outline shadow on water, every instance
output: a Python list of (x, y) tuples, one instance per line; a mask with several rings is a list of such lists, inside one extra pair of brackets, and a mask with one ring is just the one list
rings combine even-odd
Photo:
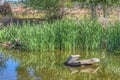
[[(1, 51), (0, 58), (0, 72), (1, 72), (0, 76), (0, 80), (119, 80), (120, 76), (120, 59), (120, 55), (107, 54), (104, 52), (94, 52), (78, 51), (74, 52), (62, 51), (49, 52), (39, 53), (41, 52), (35, 53), (18, 52), (12, 51)], [(100, 58), (101, 62), (88, 66), (73, 67), (65, 66), (63, 63), (69, 55), (73, 54), (77, 54), (76, 53), (80, 55), (80, 59), (86, 59), (94, 57), (96, 57)]]

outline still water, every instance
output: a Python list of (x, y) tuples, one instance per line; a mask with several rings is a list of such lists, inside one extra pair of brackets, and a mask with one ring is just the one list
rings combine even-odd
[[(120, 80), (120, 55), (118, 54), (114, 54), (102, 52), (90, 52), (80, 51), (72, 52), (64, 51), (46, 52), (42, 53), (42, 52), (31, 53), (12, 51), (2, 51), (1, 49), (0, 54), (0, 80)], [(96, 57), (100, 58), (101, 62), (92, 65), (86, 66), (73, 67), (65, 66), (63, 63), (70, 54), (81, 54), (80, 59), (86, 59)]]

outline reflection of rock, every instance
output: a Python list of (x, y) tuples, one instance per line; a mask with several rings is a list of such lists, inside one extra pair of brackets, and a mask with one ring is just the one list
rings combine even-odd
[(101, 67), (97, 67), (95, 68), (85, 68), (80, 70), (80, 72), (90, 73), (94, 73), (98, 71), (100, 68)]
[(77, 68), (73, 67), (68, 67), (68, 69), (69, 69), (71, 74), (77, 73), (77, 72), (90, 73), (95, 73), (96, 72), (101, 68), (97, 66), (87, 66), (89, 67), (83, 66), (85, 67), (75, 67)]
[(79, 72), (79, 70), (75, 68), (69, 68), (71, 74), (73, 74)]
[(80, 60), (77, 59), (81, 56), (77, 55), (72, 55), (69, 57), (68, 58), (64, 63), (65, 65), (70, 66), (75, 66), (88, 65), (92, 64), (96, 62), (99, 62), (101, 60), (97, 58), (86, 59)]

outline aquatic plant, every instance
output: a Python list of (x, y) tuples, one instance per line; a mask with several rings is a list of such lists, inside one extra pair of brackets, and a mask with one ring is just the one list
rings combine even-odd
[[(108, 24), (105, 29), (101, 27), (103, 26), (96, 21), (95, 20), (81, 21), (71, 20), (65, 19), (63, 20), (58, 20), (53, 23), (51, 23), (45, 22), (40, 24), (34, 25), (31, 26), (30, 24), (26, 23), (22, 26), (11, 25), (10, 27), (7, 27), (0, 31), (0, 40), (1, 42), (8, 41), (15, 39), (17, 39), (21, 40), (21, 42), (25, 44), (27, 49), (25, 50), (34, 51), (52, 51), (56, 49), (63, 50), (73, 50), (77, 49), (92, 50), (108, 50), (117, 49), (120, 45), (120, 27), (119, 29), (120, 22), (117, 22), (113, 24), (115, 25)], [(104, 42), (105, 46), (103, 44)]]
[(119, 25), (120, 27), (120, 22), (116, 22), (113, 24), (109, 23), (106, 27), (107, 27), (105, 31), (106, 41), (106, 46), (107, 50), (114, 50), (119, 48), (120, 46), (120, 29)]

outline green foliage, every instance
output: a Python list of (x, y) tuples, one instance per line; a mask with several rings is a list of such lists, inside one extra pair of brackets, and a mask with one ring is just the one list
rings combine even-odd
[(99, 4), (112, 4), (110, 5), (116, 4), (120, 2), (120, 0), (72, 0), (70, 1), (75, 1), (85, 3), (89, 3), (87, 4), (94, 2), (92, 3)]
[(120, 22), (114, 22), (116, 23), (107, 25), (108, 28), (106, 30), (106, 35), (105, 36), (107, 37), (106, 40), (107, 49), (110, 50), (114, 50), (119, 48), (120, 46), (120, 29), (119, 25), (120, 27)]
[(14, 40), (15, 39), (20, 39), (21, 41), (21, 43), (25, 43), (25, 44), (28, 49), (28, 50), (35, 51), (44, 51), (48, 50), (52, 51), (56, 49), (65, 50), (81, 49), (90, 50), (98, 50), (102, 49), (107, 50), (111, 50), (118, 49), (120, 46), (120, 27), (119, 29), (120, 22), (117, 22), (113, 24), (115, 25), (108, 24), (104, 30), (101, 25), (96, 21), (95, 20), (91, 21), (85, 21), (67, 20), (58, 20), (53, 23), (44, 22), (44, 23), (32, 26), (28, 25), (30, 24), (25, 24), (21, 27), (19, 26), (15, 26), (15, 25), (8, 28), (4, 28), (1, 32), (1, 34), (0, 38), (1, 42)]
[(61, 8), (65, 5), (70, 5), (70, 3), (71, 5), (70, 0), (25, 0), (25, 4), (28, 6), (32, 7), (32, 8), (40, 10), (44, 10), (46, 14), (46, 16), (47, 18), (53, 16), (57, 16), (62, 15), (62, 11)]
[(89, 49), (93, 50), (96, 49), (100, 49), (100, 45), (102, 37), (102, 34), (100, 33), (103, 33), (101, 25), (97, 22), (95, 21), (82, 21), (80, 25), (81, 25), (80, 30), (80, 34), (79, 32), (80, 37), (79, 41), (80, 39), (80, 44), (82, 44), (82, 47), (85, 49)]
[(118, 6), (120, 4), (120, 0), (70, 0), (74, 2), (75, 1), (82, 3), (87, 4), (87, 7), (88, 5), (91, 9), (91, 18), (94, 18), (92, 19), (97, 18), (96, 11), (96, 7), (98, 4), (102, 6), (104, 18), (105, 17), (109, 16), (108, 15), (108, 11), (107, 8), (108, 10), (107, 6), (110, 6), (108, 5), (112, 6), (117, 4)]
[(58, 7), (60, 3), (58, 2), (61, 0), (48, 0), (50, 1), (46, 0), (26, 0), (25, 3), (31, 7), (38, 9), (43, 9), (44, 10), (56, 7)]

